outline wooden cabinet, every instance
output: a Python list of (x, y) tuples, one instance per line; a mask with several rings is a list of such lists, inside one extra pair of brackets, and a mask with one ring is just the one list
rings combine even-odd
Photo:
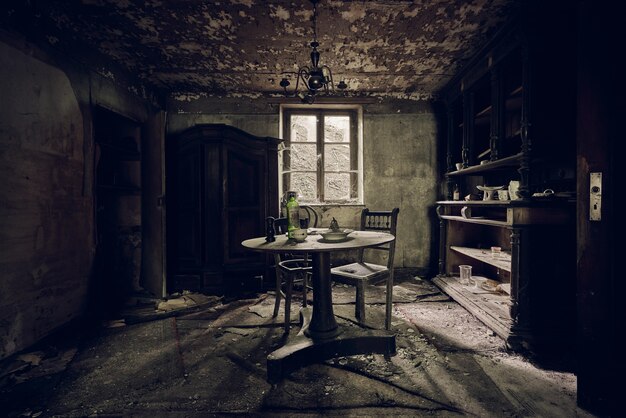
[(496, 36), (446, 87), (441, 93), (447, 105), (447, 136), (443, 143), (447, 150), (444, 164), (447, 181), (443, 196), (452, 201), (452, 191), (458, 186), (461, 197), (477, 193), (476, 185), (505, 186), (512, 180), (519, 181), (520, 198), (530, 198), (532, 194), (549, 189), (571, 198), (575, 190), (576, 80), (576, 61), (573, 25), (562, 24), (559, 31), (553, 31), (551, 18), (567, 22), (575, 20), (565, 7), (556, 17), (546, 11), (539, 20), (530, 11)]
[(265, 234), (265, 217), (278, 215), (278, 200), (277, 147), (280, 139), (254, 136), (231, 126), (216, 124), (206, 124), (193, 127), (170, 140), (167, 190), (168, 280), (170, 290), (201, 290), (213, 293), (223, 293), (254, 285), (254, 280), (265, 273), (266, 263), (265, 256), (245, 250), (241, 245), (242, 240)]
[[(438, 213), (440, 220), (440, 273), (434, 280), (444, 291), (486, 324), (514, 349), (529, 349), (544, 353), (562, 344), (572, 344), (575, 320), (575, 210), (573, 202), (546, 200), (537, 202), (515, 201), (480, 201), (460, 202), (438, 201)], [(473, 282), (469, 285), (461, 285), (459, 279), (459, 265), (472, 265)], [(498, 256), (493, 255), (490, 247), (498, 247), (502, 250)]]
[[(574, 15), (568, 9), (535, 11), (523, 8), (519, 19), (499, 33), (449, 84), (442, 93), (447, 105), (447, 134), (442, 140), (446, 147), (443, 199), (437, 203), (441, 231), (440, 242), (439, 274), (435, 281), (446, 292), (487, 324), (513, 347), (542, 349), (573, 342), (575, 317), (575, 118), (575, 60), (573, 30)], [(512, 181), (519, 182), (519, 193), (512, 196), (513, 200), (483, 200), (478, 186), (503, 186), (506, 190)], [(460, 264), (470, 264), (483, 287), (460, 286), (458, 278)], [(505, 252), (498, 260), (491, 257), (491, 246), (501, 247)], [(559, 31), (550, 30), (555, 18), (562, 24)], [(548, 197), (539, 195), (549, 188), (556, 193)], [(453, 201), (454, 189), (459, 189), (460, 200)]]

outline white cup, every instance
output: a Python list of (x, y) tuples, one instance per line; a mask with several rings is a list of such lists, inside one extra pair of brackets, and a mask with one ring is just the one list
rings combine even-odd
[(463, 164), (461, 163), (456, 163), (455, 166), (457, 170), (457, 171), (462, 169), (463, 168)]

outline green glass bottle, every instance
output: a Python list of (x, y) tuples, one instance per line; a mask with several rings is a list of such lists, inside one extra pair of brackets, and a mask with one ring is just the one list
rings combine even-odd
[(300, 228), (299, 215), (299, 204), (296, 199), (296, 192), (290, 191), (286, 193), (288, 199), (286, 204), (288, 223), (288, 238), (293, 240), (293, 231)]

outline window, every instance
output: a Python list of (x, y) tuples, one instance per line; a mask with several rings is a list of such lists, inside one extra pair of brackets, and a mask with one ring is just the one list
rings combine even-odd
[(288, 108), (283, 110), (283, 137), (285, 141), (282, 156), (282, 193), (292, 189), (297, 192), (300, 203), (314, 204), (327, 203), (340, 204), (361, 203), (361, 183), (359, 138), (358, 109), (352, 108), (307, 108)]

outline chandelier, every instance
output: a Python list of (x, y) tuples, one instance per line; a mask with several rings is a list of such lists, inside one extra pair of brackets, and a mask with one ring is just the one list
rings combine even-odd
[[(313, 40), (310, 44), (312, 50), (310, 54), (311, 60), (311, 67), (305, 66), (299, 68), (297, 72), (284, 72), (283, 75), (288, 74), (296, 75), (296, 85), (292, 95), (300, 97), (303, 102), (311, 104), (315, 101), (316, 95), (321, 92), (325, 94), (334, 93), (335, 91), (331, 69), (326, 65), (319, 65), (320, 59), (320, 53), (317, 49), (319, 45), (317, 41), (317, 4), (320, 0), (311, 0), (313, 7), (313, 14), (312, 18), (313, 24)], [(286, 95), (290, 95), (287, 89), (291, 84), (289, 80), (283, 77), (279, 84), (283, 88)], [(347, 88), (347, 84), (341, 79), (336, 88), (342, 91)], [(301, 93), (297, 92), (301, 84), (306, 88), (306, 92)]]

